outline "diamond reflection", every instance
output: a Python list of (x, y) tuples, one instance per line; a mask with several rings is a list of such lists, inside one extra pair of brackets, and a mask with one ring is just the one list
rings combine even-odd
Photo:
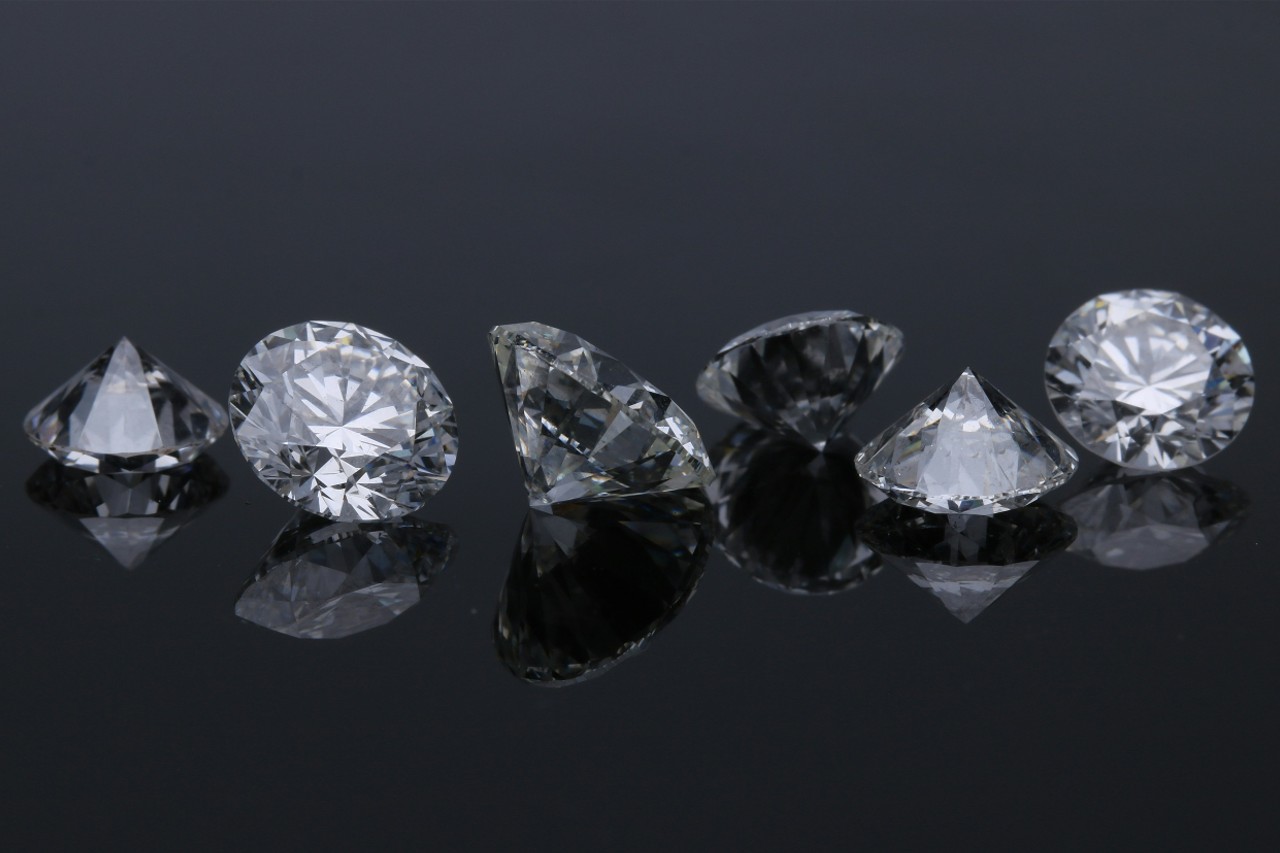
[(515, 675), (530, 682), (556, 686), (570, 684), (601, 673), (638, 651), (648, 640), (675, 617), (693, 593), (710, 550), (712, 519), (705, 493), (688, 491), (594, 502), (559, 504), (549, 511), (531, 511), (526, 518), (497, 609), (494, 632), (498, 656)]
[(457, 544), (451, 528), (406, 517), (378, 524), (336, 522), (301, 512), (279, 534), (253, 576), (247, 582), (235, 606), (236, 615), (252, 623), (294, 637), (309, 639), (337, 639), (385, 625), (419, 602), (426, 585), (447, 566)]
[(162, 544), (224, 494), (228, 485), (227, 477), (215, 462), (207, 457), (198, 457), (194, 462), (153, 473), (95, 473), (64, 466), (50, 460), (39, 467), (26, 482), (26, 491), (32, 501), (55, 512), (83, 534), (100, 544), (126, 569), (136, 569)]
[(1249, 502), (1245, 492), (1232, 483), (1214, 479), (1195, 471), (1149, 476), (1130, 474), (1113, 467), (1104, 471), (1081, 493), (1064, 502), (1061, 509), (1074, 518), (1081, 532), (1070, 550), (1103, 565), (1127, 569), (1144, 570), (1173, 565), (1187, 561), (1230, 534), (1244, 520)]
[(830, 594), (854, 588), (880, 569), (880, 557), (866, 546), (856, 531), (856, 523), (868, 507), (884, 497), (859, 478), (851, 460), (856, 447), (833, 448), (829, 453), (744, 425), (732, 431), (713, 453), (718, 478), (709, 490), (716, 509), (718, 545), (733, 563), (763, 584), (785, 592), (810, 595)]
[(1029, 506), (992, 516), (942, 515), (906, 507), (887, 501), (869, 510), (859, 527), (868, 545), (882, 555), (886, 562), (902, 569), (914, 583), (932, 592), (954, 616), (964, 623), (970, 622), (1042, 560), (1066, 548), (1076, 536), (1076, 527), (1069, 516), (1045, 506)]

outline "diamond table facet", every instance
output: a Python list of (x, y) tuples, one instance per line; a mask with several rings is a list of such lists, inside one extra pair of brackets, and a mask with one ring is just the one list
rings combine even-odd
[(452, 401), (432, 370), (402, 344), (370, 329), (350, 323), (311, 321), (283, 329), (263, 339), (241, 362), (230, 397), (231, 417), (237, 444), (261, 480), (285, 498), (309, 512), (342, 521), (367, 521), (396, 517), (415, 510), (445, 485), (457, 458), (458, 441)]
[(702, 440), (693, 422), (670, 398), (630, 370), (626, 365), (575, 335), (536, 322), (493, 328), (490, 339), (516, 446), (533, 506), (602, 497), (671, 491), (704, 486), (714, 475)]
[(1046, 385), (1051, 403), (1065, 428), (1090, 451), (1118, 465), (1148, 471), (1166, 471), (1197, 465), (1224, 449), (1240, 433), (1252, 408), (1254, 392), (1253, 366), (1239, 334), (1208, 308), (1178, 293), (1155, 290), (1133, 290), (1103, 294), (1081, 306), (1067, 318), (1051, 340), (1046, 362)]
[(225, 408), (151, 355), (135, 346), (128, 338), (121, 338), (30, 412), (24, 423), (29, 438), (61, 463), (85, 470), (108, 473), (121, 471), (152, 472), (188, 463), (219, 437), (228, 425)]
[(897, 328), (851, 311), (827, 311), (792, 315), (765, 324), (738, 337), (723, 346), (700, 375), (696, 388), (700, 397), (711, 406), (760, 427), (790, 434), (819, 448), (845, 428), (848, 420), (897, 362), (902, 353), (903, 335)]
[(990, 514), (1024, 506), (1065, 483), (1077, 469), (1078, 459), (1074, 451), (983, 379), (967, 368), (956, 381), (940, 388), (864, 447), (854, 460), (859, 474), (898, 502), (932, 512)]

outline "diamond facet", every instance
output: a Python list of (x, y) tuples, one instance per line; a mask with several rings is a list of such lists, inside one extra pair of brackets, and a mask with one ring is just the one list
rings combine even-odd
[(1155, 290), (1133, 290), (1099, 295), (1072, 313), (1053, 336), (1046, 360), (1046, 387), (1052, 404), (1065, 428), (1091, 452), (1122, 466), (1149, 471), (1173, 470), (1199, 464), (1225, 448), (1243, 428), (1253, 404), (1254, 382), (1250, 356), (1237, 332), (1206, 307), (1178, 293)]
[(708, 490), (717, 512), (718, 544), (729, 559), (765, 585), (785, 592), (809, 595), (830, 594), (857, 587), (880, 568), (880, 558), (865, 545), (856, 531), (856, 523), (867, 508), (884, 497), (859, 478), (848, 455), (820, 452), (776, 434), (742, 424), (714, 449), (717, 479)]
[(874, 390), (901, 356), (904, 336), (897, 328), (851, 311), (825, 311), (793, 315), (766, 323), (736, 338), (720, 349), (696, 382), (698, 394), (708, 405), (763, 428), (790, 434), (819, 448), (844, 429), (849, 418)]
[(152, 473), (91, 473), (48, 461), (33, 473), (26, 485), (28, 495), (34, 502), (58, 513), (74, 527), (101, 545), (126, 569), (136, 569), (162, 544), (224, 494), (228, 484), (226, 476), (212, 459), (202, 456), (191, 463)]
[(962, 622), (969, 623), (1041, 561), (1069, 546), (1077, 531), (1071, 518), (1046, 506), (1023, 507), (994, 517), (967, 515), (938, 515), (885, 502), (868, 511), (859, 527), (868, 544), (882, 555), (886, 562), (901, 568), (915, 584), (934, 593), (947, 609)]
[(982, 378), (966, 369), (954, 383), (944, 385), (859, 451), (855, 461), (858, 473), (897, 502), (932, 512), (990, 514), (1024, 506), (1067, 481), (1079, 465), (1075, 452)]
[(30, 412), (24, 423), (29, 438), (61, 463), (85, 470), (109, 473), (119, 471), (154, 472), (189, 462), (220, 436), (227, 426), (227, 414), (221, 405), (126, 338), (121, 338)]
[(295, 638), (332, 639), (348, 636), (388, 623), (419, 602), (422, 592), (430, 581), (447, 566), (455, 547), (455, 537), (449, 527), (408, 518), (372, 525), (330, 521), (300, 513), (282, 531), (243, 590), (234, 610), (238, 617)]
[(512, 428), (514, 442), (522, 465), (531, 504), (540, 505), (606, 496), (642, 494), (704, 486), (714, 475), (696, 426), (672, 400), (619, 361), (575, 335), (536, 322), (493, 328), (490, 338)]
[(713, 522), (705, 494), (697, 491), (558, 505), (551, 511), (531, 511), (527, 516), (497, 610), (494, 631), (498, 656), (515, 675), (530, 682), (553, 686), (575, 683), (603, 672), (633, 654), (675, 617), (693, 593), (710, 550)]
[(1232, 483), (1216, 480), (1194, 471), (1155, 476), (1133, 476), (1112, 468), (1093, 481), (1088, 489), (1064, 502), (1061, 509), (1074, 518), (1081, 532), (1070, 550), (1103, 565), (1127, 569), (1144, 570), (1185, 562), (1230, 534), (1243, 520), (1249, 501), (1244, 492)]
[(445, 485), (456, 459), (458, 443), (453, 404), (432, 369), (400, 343), (377, 332), (351, 323), (311, 321), (282, 329), (261, 340), (239, 365), (230, 399), (232, 425), (239, 448), (264, 483), (306, 511), (343, 521), (366, 521), (396, 517), (415, 510)]

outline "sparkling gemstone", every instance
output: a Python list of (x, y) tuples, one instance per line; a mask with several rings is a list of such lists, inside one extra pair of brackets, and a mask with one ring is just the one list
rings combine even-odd
[(529, 512), (498, 605), (494, 631), (499, 658), (518, 678), (555, 687), (597, 675), (639, 650), (678, 613), (693, 593), (711, 547), (713, 521), (705, 493), (694, 491), (579, 503), (561, 503), (552, 509)]
[(1128, 569), (1151, 569), (1185, 562), (1228, 535), (1243, 521), (1249, 502), (1246, 494), (1233, 484), (1190, 471), (1154, 476), (1136, 476), (1114, 469), (1103, 472), (1087, 489), (1062, 504), (1062, 510), (1073, 517), (1081, 530), (1070, 550), (1103, 565)]
[(688, 416), (663, 393), (630, 370), (624, 364), (575, 335), (537, 323), (494, 327), (490, 337), (516, 446), (533, 506), (606, 496), (643, 494), (705, 486), (714, 475), (697, 429)]
[(1046, 362), (1046, 385), (1051, 403), (1065, 428), (1090, 451), (1114, 463), (1146, 471), (1174, 470), (1198, 464), (1227, 447), (1242, 429), (1253, 405), (1254, 390), (1253, 369), (1248, 351), (1236, 331), (1206, 307), (1178, 293), (1154, 290), (1134, 290), (1104, 294), (1086, 303), (1067, 318), (1051, 340)]
[(697, 384), (698, 395), (710, 406), (766, 429), (784, 432), (822, 449), (828, 439), (844, 430), (848, 419), (880, 383), (902, 354), (903, 335), (897, 328), (851, 311), (827, 311), (798, 314), (769, 322), (739, 336), (721, 348), (702, 373)]
[(885, 502), (868, 511), (859, 527), (868, 544), (882, 555), (886, 562), (903, 570), (915, 584), (932, 592), (955, 617), (968, 624), (1032, 569), (1037, 563), (1069, 546), (1076, 534), (1076, 526), (1069, 517), (1048, 507), (1038, 506), (1019, 508), (997, 516), (940, 515)]
[(212, 459), (203, 456), (188, 464), (150, 473), (94, 473), (67, 467), (50, 460), (35, 471), (27, 481), (26, 488), (29, 497), (38, 504), (54, 511), (75, 528), (97, 542), (128, 570), (136, 569), (162, 544), (225, 493), (228, 483), (226, 476)]
[(786, 592), (811, 595), (830, 594), (858, 586), (879, 569), (881, 559), (862, 542), (855, 525), (865, 510), (884, 496), (860, 479), (852, 464), (852, 453), (836, 454), (834, 442), (825, 453), (749, 425), (738, 426), (713, 452), (718, 477), (708, 490), (717, 512), (717, 544), (730, 560), (764, 585)]
[(154, 472), (189, 462), (219, 437), (227, 426), (227, 414), (221, 405), (126, 338), (121, 338), (31, 411), (24, 422), (28, 437), (61, 463), (90, 471), (112, 472), (121, 471)]
[(300, 513), (281, 532), (242, 591), (234, 609), (237, 616), (253, 623), (293, 637), (308, 639), (336, 639), (385, 625), (418, 603), (429, 582), (446, 567), (456, 546), (451, 528), (406, 517), (377, 524), (339, 523)]
[(1079, 463), (1075, 452), (982, 378), (966, 369), (955, 382), (941, 387), (867, 445), (854, 460), (859, 474), (899, 503), (933, 512), (989, 514), (1024, 506), (1068, 481)]
[(443, 487), (456, 460), (458, 443), (453, 404), (431, 368), (401, 344), (377, 332), (351, 323), (308, 321), (268, 335), (240, 362), (229, 401), (235, 438), (245, 458), (268, 486), (306, 511), (341, 521), (366, 521), (396, 517), (415, 510)]

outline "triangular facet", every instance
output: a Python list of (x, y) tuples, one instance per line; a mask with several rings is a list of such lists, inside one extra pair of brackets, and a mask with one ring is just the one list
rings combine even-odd
[(989, 514), (1023, 506), (1066, 482), (1079, 464), (1075, 452), (982, 378), (966, 369), (955, 382), (943, 386), (869, 443), (856, 458), (858, 473), (898, 502), (934, 512)]
[(532, 504), (541, 505), (599, 497), (671, 491), (706, 485), (714, 475), (699, 433), (687, 415), (664, 394), (617, 360), (573, 334), (534, 322), (493, 328), (490, 338), (518, 453)]

